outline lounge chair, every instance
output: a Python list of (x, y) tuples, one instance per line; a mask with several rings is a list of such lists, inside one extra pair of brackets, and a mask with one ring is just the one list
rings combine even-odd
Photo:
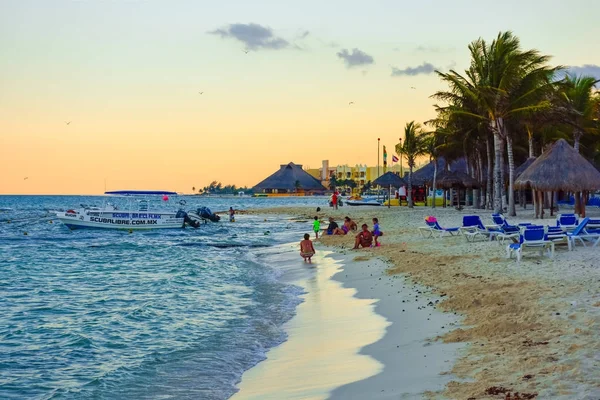
[(435, 221), (426, 221), (427, 227), (419, 227), (419, 232), (423, 238), (438, 236), (436, 237), (442, 237), (446, 234), (449, 234), (451, 236), (455, 235), (459, 235), (460, 233), (459, 227), (448, 228), (444, 228), (440, 226), (436, 219)]
[(515, 243), (507, 245), (506, 250), (507, 254), (507, 258), (511, 258), (513, 253), (516, 255), (518, 264), (522, 258), (523, 251), (530, 250), (538, 251), (542, 256), (544, 251), (549, 251), (550, 258), (553, 258), (554, 254), (554, 242), (547, 240), (545, 230), (543, 226), (531, 226), (524, 229), (522, 234), (521, 234), (519, 243)]
[(589, 231), (585, 229), (589, 223), (590, 219), (586, 217), (581, 222), (572, 232), (567, 232), (568, 238), (572, 246), (571, 248), (575, 246), (575, 241), (580, 241), (584, 247), (586, 246), (585, 241), (588, 240), (593, 242), (592, 247), (597, 247), (600, 243), (600, 231)]
[(546, 237), (545, 235), (546, 240), (552, 241), (555, 245), (566, 244), (569, 250), (572, 250), (572, 243), (567, 234), (561, 227), (557, 226), (548, 226), (546, 229)]
[(574, 214), (559, 214), (557, 217), (557, 227), (561, 227), (562, 231), (569, 232), (575, 229), (578, 225), (578, 220), (576, 215)]
[(502, 231), (494, 225), (494, 226), (485, 227), (482, 222), (480, 217), (476, 215), (470, 216), (463, 216), (463, 224), (459, 230), (465, 237), (468, 241), (473, 242), (479, 236), (487, 237), (490, 241), (498, 234), (502, 233)]

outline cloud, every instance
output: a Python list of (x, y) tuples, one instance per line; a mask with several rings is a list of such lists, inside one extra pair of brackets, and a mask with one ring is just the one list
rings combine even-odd
[(290, 43), (283, 38), (275, 36), (272, 29), (255, 23), (245, 24), (236, 23), (228, 25), (227, 27), (208, 32), (210, 34), (220, 35), (223, 38), (231, 38), (239, 41), (243, 43), (247, 49), (253, 50), (264, 49), (283, 49), (289, 47)]
[(587, 64), (580, 66), (569, 66), (566, 71), (571, 74), (578, 75), (591, 76), (597, 79), (600, 79), (600, 66), (592, 64)]
[(340, 52), (336, 53), (339, 58), (343, 59), (347, 67), (350, 68), (357, 66), (367, 65), (375, 63), (373, 57), (358, 49), (354, 48), (351, 53), (346, 49), (342, 49)]
[(426, 45), (420, 45), (415, 48), (415, 52), (439, 53), (448, 52), (454, 50), (453, 48), (449, 47), (430, 46)]
[(431, 74), (435, 72), (435, 70), (439, 70), (441, 68), (435, 67), (432, 63), (424, 62), (423, 64), (416, 67), (408, 67), (404, 69), (400, 69), (391, 65), (392, 71), (391, 76), (406, 76), (427, 75)]

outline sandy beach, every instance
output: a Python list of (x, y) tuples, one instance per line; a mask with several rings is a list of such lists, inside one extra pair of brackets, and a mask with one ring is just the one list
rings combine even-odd
[[(317, 214), (323, 220), (332, 215), (339, 221), (347, 214), (360, 223), (370, 223), (371, 217), (378, 216), (384, 234), (380, 248), (352, 250), (353, 236), (326, 237), (317, 241), (317, 249), (333, 249), (336, 255), (346, 258), (342, 272), (334, 279), (340, 279), (345, 287), (356, 288), (358, 298), (378, 300), (374, 310), (390, 323), (381, 339), (362, 348), (360, 354), (368, 355), (382, 364), (384, 369), (364, 378), (338, 387), (329, 394), (332, 399), (371, 398), (526, 399), (599, 399), (600, 395), (600, 249), (578, 245), (571, 253), (565, 246), (558, 246), (554, 259), (527, 253), (520, 263), (505, 258), (505, 246), (485, 240), (469, 243), (462, 236), (423, 240), (418, 231), (426, 215), (435, 215), (443, 227), (460, 226), (463, 215), (480, 214), (484, 223), (491, 223), (490, 211), (466, 209), (461, 212), (450, 208), (344, 208), (339, 210), (325, 209)], [(265, 212), (309, 220), (316, 215), (312, 208), (277, 208)], [(520, 210), (517, 217), (508, 219), (512, 223), (533, 221), (532, 210)], [(428, 375), (410, 374), (422, 368), (436, 372)], [(554, 218), (547, 216), (541, 223), (554, 224)], [(589, 209), (588, 216), (600, 215), (597, 209)], [(443, 313), (441, 318), (428, 316), (432, 313)], [(407, 333), (407, 323), (414, 329)]]

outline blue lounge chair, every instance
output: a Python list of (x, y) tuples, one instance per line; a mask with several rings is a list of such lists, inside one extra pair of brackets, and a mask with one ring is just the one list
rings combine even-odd
[(433, 237), (437, 235), (437, 237), (441, 237), (448, 233), (451, 236), (460, 234), (459, 227), (445, 228), (441, 227), (437, 221), (429, 222), (431, 221), (426, 221), (427, 227), (419, 227), (419, 231), (422, 237), (426, 238), (427, 237)]
[(533, 250), (539, 252), (541, 257), (544, 251), (549, 251), (550, 258), (553, 258), (554, 254), (554, 242), (547, 240), (545, 230), (543, 226), (532, 226), (525, 228), (520, 236), (519, 243), (509, 244), (506, 248), (507, 254), (507, 258), (510, 258), (513, 253), (516, 255), (518, 264), (519, 263), (525, 250)]
[(574, 230), (578, 225), (578, 219), (576, 215), (574, 214), (559, 214), (557, 218), (557, 224), (556, 226), (560, 227), (564, 230), (562, 231), (568, 232)]
[(460, 228), (459, 231), (466, 237), (467, 241), (473, 242), (480, 235), (487, 238), (491, 240), (498, 234), (503, 233), (500, 229), (495, 226), (486, 227), (483, 224), (480, 217), (476, 215), (470, 216), (463, 216), (463, 224)]
[(596, 247), (600, 242), (600, 231), (589, 231), (585, 229), (589, 223), (590, 219), (586, 217), (581, 222), (572, 232), (566, 232), (571, 245), (574, 247), (576, 241), (580, 241), (585, 248), (585, 240), (593, 241), (592, 247)]

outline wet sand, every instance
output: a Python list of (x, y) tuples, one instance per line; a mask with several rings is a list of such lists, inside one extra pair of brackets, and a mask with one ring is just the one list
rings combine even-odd
[[(578, 246), (570, 253), (565, 246), (558, 246), (554, 260), (528, 253), (520, 264), (505, 258), (505, 246), (484, 240), (469, 244), (463, 236), (438, 239), (422, 239), (418, 230), (426, 215), (435, 215), (443, 226), (460, 226), (463, 215), (479, 214), (485, 223), (491, 223), (490, 211), (418, 208), (347, 208), (336, 211), (325, 209), (319, 214), (324, 221), (330, 215), (340, 219), (348, 213), (358, 222), (371, 223), (370, 218), (377, 216), (385, 234), (380, 248), (349, 251), (353, 241), (350, 237), (324, 237), (321, 244), (335, 247), (337, 253), (348, 252), (363, 260), (373, 256), (390, 264), (384, 273), (390, 278), (398, 276), (428, 288), (439, 297), (435, 309), (462, 318), (462, 325), (445, 326), (439, 334), (428, 330), (424, 339), (433, 343), (460, 344), (459, 357), (441, 376), (448, 379), (444, 387), (439, 387), (434, 380), (424, 380), (420, 388), (428, 390), (424, 397), (459, 399), (500, 399), (520, 393), (518, 398), (585, 399), (600, 399), (600, 248)], [(370, 398), (398, 398), (405, 385), (400, 378), (404, 356), (393, 356), (386, 338), (397, 339), (401, 332), (391, 333), (402, 326), (402, 316), (389, 316), (383, 307), (375, 309), (392, 323), (383, 339), (362, 350), (384, 364), (383, 372), (333, 391), (333, 395), (368, 393)], [(373, 299), (391, 297), (400, 308), (405, 291), (389, 293), (375, 274), (366, 278)], [(300, 220), (310, 218), (315, 212), (311, 207), (265, 211), (280, 214), (292, 215)], [(519, 211), (519, 218), (508, 218), (511, 223), (534, 221), (531, 210)], [(395, 371), (396, 379), (382, 379), (387, 371)], [(600, 215), (598, 209), (587, 209), (592, 218)], [(555, 224), (554, 220), (548, 217), (536, 223)], [(418, 355), (418, 346), (414, 345), (411, 350)], [(355, 287), (359, 283), (347, 283)], [(358, 317), (355, 323), (362, 324)]]

